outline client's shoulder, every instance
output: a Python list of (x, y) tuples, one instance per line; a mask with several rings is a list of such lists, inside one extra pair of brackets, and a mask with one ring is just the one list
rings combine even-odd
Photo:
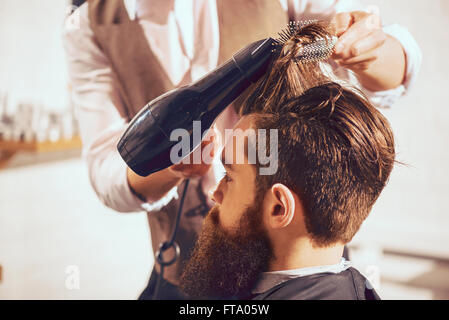
[(288, 280), (253, 298), (255, 300), (379, 300), (379, 297), (368, 281), (359, 271), (351, 267), (339, 273), (320, 273)]

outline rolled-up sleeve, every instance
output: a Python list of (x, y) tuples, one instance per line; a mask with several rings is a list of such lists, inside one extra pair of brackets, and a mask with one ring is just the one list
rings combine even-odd
[(170, 202), (173, 198), (177, 198), (177, 186), (170, 190), (167, 195), (155, 202), (145, 202), (139, 199), (132, 191), (128, 183), (127, 176), (127, 167), (117, 150), (117, 144), (121, 136), (126, 129), (127, 125), (124, 121), (120, 121), (115, 124), (110, 125), (109, 128), (98, 134), (96, 138), (86, 149), (84, 155), (87, 163), (90, 180), (92, 186), (100, 200), (107, 206), (119, 212), (155, 211), (159, 210)]
[(123, 107), (115, 82), (112, 70), (107, 58), (98, 47), (95, 42), (93, 33), (89, 25), (87, 7), (87, 2), (67, 19), (63, 36), (63, 40), (67, 58), (69, 73), (69, 78), (72, 90), (72, 99), (78, 116), (83, 149), (82, 153), (87, 165), (90, 182), (99, 199), (108, 207), (119, 212), (133, 212), (158, 210), (178, 195), (174, 187), (164, 198), (152, 203), (147, 203), (141, 200), (132, 192), (127, 179), (127, 166), (117, 151), (117, 144), (127, 125), (125, 119), (121, 117), (119, 112)]

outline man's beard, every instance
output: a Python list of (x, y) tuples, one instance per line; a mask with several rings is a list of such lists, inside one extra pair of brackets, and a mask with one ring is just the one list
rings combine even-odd
[(254, 205), (245, 211), (240, 220), (239, 227), (231, 233), (223, 229), (219, 223), (219, 210), (216, 205), (206, 216), (202, 231), (196, 244), (191, 257), (188, 261), (181, 276), (181, 288), (190, 298), (219, 299), (244, 298), (249, 296), (261, 272), (267, 271), (272, 255), (272, 250), (268, 236), (262, 224), (262, 201), (256, 200)]

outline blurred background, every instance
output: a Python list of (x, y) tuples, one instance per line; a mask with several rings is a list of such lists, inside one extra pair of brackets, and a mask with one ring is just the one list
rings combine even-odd
[[(145, 213), (120, 214), (108, 209), (99, 201), (90, 185), (85, 164), (81, 158), (81, 144), (78, 134), (76, 112), (72, 107), (62, 37), (65, 16), (73, 10), (71, 1), (55, 0), (0, 0), (0, 299), (135, 299), (146, 284), (153, 262)], [(395, 22), (407, 27), (420, 45), (424, 58), (419, 78), (412, 90), (391, 109), (383, 111), (391, 123), (396, 136), (398, 159), (407, 165), (397, 165), (387, 186), (370, 216), (350, 246), (351, 261), (374, 283), (383, 299), (449, 299), (449, 180), (449, 92), (446, 88), (449, 71), (449, 47), (447, 43), (449, 26), (449, 1), (393, 0), (387, 1), (371, 0), (362, 2), (379, 6), (384, 23)]]

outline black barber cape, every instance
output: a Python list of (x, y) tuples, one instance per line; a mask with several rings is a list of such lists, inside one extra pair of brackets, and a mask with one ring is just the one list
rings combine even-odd
[(253, 300), (380, 300), (380, 298), (364, 276), (355, 269), (351, 267), (337, 274), (331, 273), (320, 273), (302, 277), (295, 278), (284, 282), (272, 288), (265, 292), (252, 297)]

